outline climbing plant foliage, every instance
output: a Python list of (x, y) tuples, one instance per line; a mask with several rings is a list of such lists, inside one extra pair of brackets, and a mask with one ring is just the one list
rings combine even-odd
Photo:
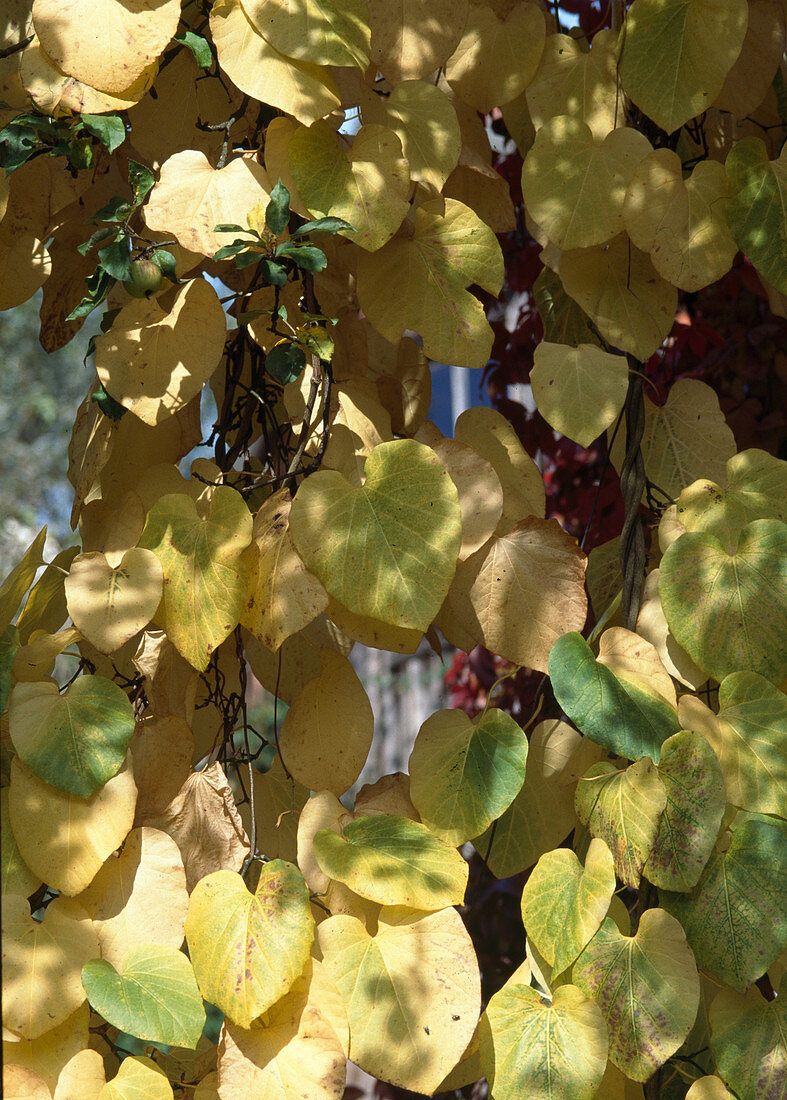
[[(612, 0), (611, 29), (568, 33), (557, 4), (511, 0), (11, 0), (0, 25), (0, 309), (12, 309), (41, 289), (41, 343), (50, 351), (69, 343), (91, 313), (101, 324), (86, 350), (86, 395), (76, 414), (68, 455), (76, 548), (54, 558), (41, 532), (0, 586), (4, 1079), (9, 1097), (340, 1100), (348, 1059), (388, 1084), (428, 1095), (487, 1079), (493, 1100), (727, 1096), (755, 1100), (784, 1096), (784, 975), (787, 674), (787, 464), (761, 450), (737, 450), (713, 389), (684, 378), (660, 405), (642, 392), (642, 364), (670, 338), (678, 298), (720, 280), (742, 250), (781, 313), (787, 300), (786, 6), (779, 0)], [(586, 448), (606, 431), (625, 500), (619, 569), (588, 617), (585, 549), (545, 512), (542, 474), (504, 415), (486, 408), (466, 412), (448, 439), (429, 421), (431, 360), (475, 371), (488, 364), (494, 339), (485, 311), (504, 285), (500, 234), (515, 229), (514, 202), (492, 166), (491, 119), (519, 147), (524, 216), (545, 264), (537, 298), (546, 337), (536, 356), (532, 395), (552, 428)], [(418, 732), (407, 774), (384, 775), (352, 797), (372, 741), (373, 711), (349, 658), (354, 643), (410, 654), (423, 643), (481, 648), (544, 676), (535, 713), (433, 713)], [(522, 896), (521, 965), (498, 982), (483, 974), (464, 917), (473, 905), (472, 859)], [(255, 681), (282, 702), (267, 739), (248, 713)], [(644, 539), (640, 503), (661, 516)]]

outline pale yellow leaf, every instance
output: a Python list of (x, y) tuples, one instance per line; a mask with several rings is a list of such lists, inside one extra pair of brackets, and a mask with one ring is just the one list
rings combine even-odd
[[(280, 756), (276, 755), (268, 772), (261, 773), (255, 769), (253, 776), (254, 810), (256, 823), (256, 843), (260, 852), (269, 859), (282, 859), (294, 863), (297, 859), (297, 836), (300, 814), (309, 797), (309, 791), (296, 781), (287, 778)], [(238, 809), (246, 831), (250, 834), (250, 804), (247, 800)]]
[(96, 497), (84, 506), (79, 517), (79, 530), (82, 541), (83, 554), (98, 552), (105, 557), (108, 565), (113, 570), (117, 569), (125, 554), (136, 546), (143, 529), (145, 520), (145, 507), (141, 496), (134, 492), (128, 492), (119, 501), (107, 500)]
[(320, 668), (319, 652), (326, 646), (348, 655), (354, 642), (345, 636), (325, 615), (321, 615), (305, 628), (285, 641), (278, 652), (274, 653), (244, 629), (243, 633), (244, 647), (250, 667), (255, 677), (271, 694), (275, 694), (289, 705), (309, 680), (318, 675)]
[(394, 86), (405, 80), (424, 78), (442, 66), (455, 49), (460, 40), (469, 10), (468, 0), (403, 0), (398, 4), (391, 4), (389, 0), (369, 0), (368, 4), (372, 36), (371, 41), (371, 58), (374, 65)]
[(42, 286), (48, 277), (51, 269), (51, 262), (48, 251), (42, 241), (29, 234), (12, 234), (4, 225), (0, 227), (0, 311), (8, 310), (25, 302)]
[(150, 550), (132, 549), (125, 554), (116, 568), (112, 568), (102, 553), (83, 554), (75, 558), (65, 582), (65, 590), (69, 613), (77, 629), (100, 651), (108, 654), (118, 649), (148, 623), (157, 609), (163, 589), (163, 573), (159, 561)]
[(620, 680), (642, 686), (642, 682), (665, 699), (673, 708), (677, 708), (675, 687), (654, 646), (646, 639), (621, 627), (614, 627), (604, 631), (599, 642), (598, 661), (611, 669)]
[(15, 1064), (9, 1064), (4, 1061), (2, 1077), (3, 1096), (8, 1100), (51, 1100), (51, 1093), (45, 1081), (34, 1070)]
[(366, 0), (242, 0), (244, 11), (257, 30), (279, 51), (288, 57), (322, 66), (356, 66), (364, 71), (369, 65), (370, 34)]
[(368, 616), (356, 614), (331, 598), (328, 605), (327, 613), (330, 620), (343, 635), (367, 647), (385, 650), (393, 653), (414, 654), (423, 638), (422, 629), (396, 626)]
[(193, 713), (197, 682), (197, 673), (178, 652), (163, 631), (151, 629), (144, 631), (134, 658), (134, 664), (146, 679), (146, 694), (153, 713), (159, 716), (175, 716), (189, 721)]
[(746, 32), (740, 52), (735, 62), (727, 73), (723, 87), (714, 104), (717, 109), (730, 112), (740, 119), (745, 119), (757, 109), (765, 98), (774, 79), (787, 44), (787, 11), (781, 0), (749, 0)]
[(115, 1077), (104, 1086), (98, 1096), (98, 1100), (173, 1100), (173, 1090), (167, 1078), (150, 1058), (133, 1056), (124, 1059)]
[(530, 374), (533, 395), (540, 413), (555, 430), (586, 447), (616, 420), (624, 404), (628, 386), (628, 365), (625, 357), (610, 354), (591, 344), (581, 344), (575, 348), (543, 341), (535, 348), (534, 365)]
[(520, 3), (503, 19), (487, 6), (471, 3), (461, 40), (446, 65), (446, 78), (457, 95), (481, 113), (485, 113), (514, 99), (524, 91), (535, 75), (544, 47), (546, 30), (543, 12), (536, 3)]
[(149, 64), (127, 88), (115, 90), (114, 94), (101, 91), (78, 79), (61, 71), (43, 49), (36, 38), (23, 52), (20, 59), (20, 77), (26, 90), (35, 104), (42, 112), (56, 116), (68, 112), (94, 114), (122, 111), (134, 106), (145, 94), (152, 83), (156, 72), (156, 63)]
[(62, 1069), (54, 1093), (53, 1100), (97, 1100), (106, 1081), (104, 1064), (100, 1054), (96, 1050), (82, 1049), (73, 1056)]
[(88, 1046), (90, 1007), (86, 1001), (64, 1021), (33, 1040), (26, 1040), (14, 1035), (15, 1042), (9, 1042), (4, 1035), (3, 1061), (24, 1066), (35, 1071), (44, 1079), (50, 1090), (54, 1093), (61, 1072), (68, 1062), (80, 1051)]
[(654, 569), (647, 575), (642, 593), (640, 608), (636, 624), (636, 632), (653, 645), (668, 674), (696, 692), (706, 681), (708, 676), (700, 670), (683, 649), (679, 645), (669, 629), (658, 593), (660, 570)]
[(617, 65), (616, 61), (617, 31), (602, 29), (593, 36), (591, 49), (587, 50), (585, 42), (561, 33), (547, 36), (539, 67), (525, 94), (533, 124), (537, 129), (556, 115), (569, 115), (587, 123), (597, 140), (602, 140), (617, 125), (623, 122), (622, 98), (617, 89)]

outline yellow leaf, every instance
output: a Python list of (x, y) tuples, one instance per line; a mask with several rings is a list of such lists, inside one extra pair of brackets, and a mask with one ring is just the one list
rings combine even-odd
[(482, 220), (497, 234), (509, 232), (516, 227), (516, 214), (508, 183), (500, 174), (478, 157), (472, 149), (463, 144), (458, 164), (442, 188), (444, 197), (455, 199), (474, 210)]
[(146, 694), (153, 713), (162, 716), (176, 716), (188, 720), (192, 717), (196, 692), (197, 673), (177, 651), (163, 631), (149, 629), (144, 631), (133, 660), (136, 667), (146, 678)]
[(299, 194), (290, 169), (288, 152), (289, 140), (300, 126), (292, 119), (285, 116), (273, 118), (265, 131), (264, 160), (269, 179), (275, 181), (280, 180), (290, 193), (290, 209), (308, 218), (308, 212)]
[(28, 1068), (14, 1064), (9, 1064), (4, 1061), (3, 1070), (3, 1094), (6, 1100), (51, 1100), (51, 1093), (45, 1081), (34, 1071)]
[(26, 593), (35, 578), (38, 569), (43, 563), (43, 554), (47, 529), (45, 525), (29, 545), (0, 585), (0, 633), (4, 632), (13, 620)]
[(26, 90), (37, 107), (45, 113), (58, 116), (67, 112), (97, 114), (125, 110), (133, 106), (145, 95), (155, 76), (156, 66), (153, 62), (143, 70), (130, 86), (113, 94), (100, 91), (90, 85), (62, 72), (45, 52), (38, 40), (34, 40), (20, 56), (20, 77)]
[(774, 78), (787, 44), (787, 10), (779, 0), (749, 0), (746, 33), (739, 55), (727, 73), (723, 87), (714, 104), (717, 109), (730, 112), (741, 120), (754, 113), (766, 97)]
[(610, 354), (591, 344), (581, 344), (575, 348), (543, 341), (535, 349), (535, 363), (530, 375), (534, 398), (541, 414), (555, 430), (586, 447), (614, 423), (624, 404), (628, 386), (628, 365), (625, 357)]
[[(445, 202), (445, 215), (431, 205), (415, 210), (413, 237), (395, 237), (376, 253), (362, 253), (358, 261), (358, 297), (362, 308), (372, 325), (390, 342), (397, 342), (406, 328), (413, 329), (422, 336), (425, 354), (438, 361), (461, 366), (484, 366), (492, 347), (492, 334), (480, 302), (465, 288), (474, 282), (495, 296), (502, 286), (503, 268), (501, 251), (492, 231), (475, 213), (452, 198)], [(400, 279), (395, 294), (391, 294), (391, 271), (398, 271)]]
[(585, 42), (564, 34), (552, 34), (547, 36), (538, 71), (526, 91), (526, 98), (533, 124), (537, 130), (556, 115), (569, 115), (588, 125), (597, 141), (603, 140), (624, 118), (622, 95), (618, 90), (616, 52), (618, 35), (616, 31), (603, 29), (593, 36), (591, 48), (587, 50)]
[(277, 50), (288, 57), (322, 66), (356, 66), (364, 71), (369, 65), (370, 35), (367, 6), (363, 0), (289, 0), (242, 0), (245, 13), (256, 29)]
[[(296, 781), (287, 778), (280, 756), (276, 755), (269, 770), (263, 774), (255, 769), (253, 776), (254, 806), (256, 825), (256, 843), (260, 852), (270, 860), (279, 858), (295, 864), (297, 857), (297, 835), (300, 813), (309, 798), (309, 791)], [(250, 830), (250, 802), (245, 802), (238, 809), (248, 834)]]
[(0, 832), (0, 840), (2, 844), (2, 869), (0, 881), (3, 892), (14, 893), (27, 897), (41, 885), (41, 881), (26, 865), (20, 854), (11, 828), (9, 806), (9, 790), (4, 786), (0, 791), (0, 799), (2, 818), (2, 828)]
[(42, 286), (48, 277), (51, 269), (50, 256), (43, 242), (29, 234), (12, 234), (3, 224), (0, 228), (0, 311), (8, 310), (25, 302)]
[(136, 797), (130, 753), (122, 769), (90, 798), (85, 800), (53, 788), (39, 779), (16, 757), (12, 764), (10, 795), (10, 815), (12, 828), (22, 857), (31, 869), (48, 885), (66, 895), (78, 894), (88, 886), (106, 859), (123, 841), (132, 827)]
[(32, 919), (27, 899), (18, 895), (8, 894), (3, 897), (3, 1025), (24, 1039), (34, 1040), (61, 1024), (78, 1009), (86, 998), (81, 982), (81, 970), (85, 962), (99, 954), (98, 942), (91, 920), (83, 908), (72, 899), (58, 898), (47, 907), (45, 919), (41, 924)]
[(439, 192), (458, 162), (462, 146), (460, 129), (455, 110), (447, 96), (433, 84), (425, 81), (408, 80), (398, 84), (386, 99), (372, 94), (363, 106), (363, 118), (368, 123), (377, 123), (393, 130), (401, 141), (403, 152), (409, 164), (409, 176), (415, 182), (425, 182)]
[(322, 870), (314, 852), (313, 842), (315, 834), (321, 830), (330, 829), (340, 837), (342, 823), (352, 818), (336, 796), (326, 790), (320, 790), (309, 798), (299, 816), (297, 838), (297, 859), (298, 865), (311, 892), (317, 894), (324, 894), (330, 882), (330, 877)]
[[(328, 71), (313, 64), (285, 57), (258, 33), (246, 14), (239, 0), (217, 0), (211, 9), (210, 28), (220, 66), (241, 91), (264, 103), (282, 110), (308, 125), (340, 108), (340, 100), (334, 79)], [(218, 221), (233, 221), (243, 225), (243, 219), (222, 219)]]
[(176, 32), (180, 14), (180, 0), (166, 0), (153, 4), (146, 0), (46, 0), (35, 0), (33, 7), (34, 26), (42, 47), (62, 71), (93, 87), (110, 93), (121, 92), (130, 87), (161, 54)]
[(513, 100), (525, 90), (535, 75), (543, 51), (546, 34), (544, 15), (536, 3), (521, 3), (516, 5), (506, 18), (499, 18), (487, 5), (471, 4), (461, 40), (446, 65), (446, 78), (458, 95), (482, 114)]
[(400, 907), (382, 910), (376, 934), (371, 937), (359, 920), (351, 916), (334, 916), (323, 922), (317, 932), (325, 964), (338, 986), (346, 1007), (350, 1028), (350, 1058), (370, 1075), (414, 1091), (431, 1094), (461, 1057), (473, 1035), (480, 1011), (480, 980), (473, 946), (458, 913), (450, 908), (423, 916)]
[(226, 330), (225, 316), (216, 292), (206, 280), (197, 278), (162, 298), (132, 299), (124, 306), (107, 333), (96, 339), (96, 370), (105, 390), (118, 402), (148, 424), (155, 425), (181, 408), (197, 395), (218, 366), (223, 353)]
[(98, 1051), (86, 1048), (79, 1051), (64, 1065), (57, 1082), (53, 1100), (98, 1100), (102, 1089), (107, 1082), (103, 1060)]
[(202, 151), (188, 149), (172, 155), (162, 166), (159, 179), (151, 192), (144, 209), (146, 223), (152, 229), (174, 236), (185, 249), (211, 258), (220, 247), (231, 242), (227, 234), (214, 233), (215, 226), (224, 223), (245, 225), (247, 212), (269, 193), (270, 186), (266, 172), (256, 161), (247, 157), (236, 158), (221, 169), (213, 169)]
[(319, 674), (320, 668), (319, 652), (326, 646), (348, 655), (354, 642), (345, 636), (325, 615), (321, 615), (301, 631), (287, 639), (276, 654), (266, 647), (247, 631), (243, 631), (244, 649), (254, 676), (271, 694), (275, 694), (289, 706), (309, 680)]
[(394, 86), (405, 80), (424, 78), (442, 66), (455, 49), (460, 40), (469, 8), (468, 0), (405, 0), (393, 6), (388, 0), (368, 0), (371, 31), (371, 61)]
[(69, 612), (77, 629), (100, 651), (108, 654), (118, 649), (144, 627), (154, 615), (160, 601), (163, 587), (163, 575), (160, 563), (152, 552), (140, 549), (130, 549), (116, 568), (112, 569), (103, 553), (82, 554), (75, 559), (64, 585)]
[(5, 1064), (14, 1063), (33, 1070), (43, 1078), (51, 1091), (55, 1093), (58, 1080), (64, 1067), (77, 1053), (88, 1046), (90, 1006), (85, 1002), (62, 1023), (47, 1031), (36, 1039), (28, 1040), (13, 1036), (18, 1041), (8, 1042), (4, 1036), (3, 1059)]
[(651, 689), (663, 697), (672, 707), (678, 709), (675, 688), (671, 677), (664, 666), (654, 646), (647, 640), (632, 632), (621, 627), (614, 627), (604, 631), (600, 638), (598, 661), (611, 669), (619, 680)]
[(116, 1076), (104, 1086), (98, 1096), (97, 1100), (173, 1100), (173, 1090), (164, 1073), (148, 1057), (127, 1057), (122, 1062)]
[(324, 787), (337, 795), (344, 793), (357, 779), (366, 760), (372, 742), (373, 714), (366, 692), (348, 659), (327, 649), (322, 656), (321, 675), (308, 683), (287, 712), (278, 738), (282, 760), (293, 777), (309, 789)]
[(99, 552), (113, 571), (117, 569), (126, 553), (136, 547), (144, 527), (145, 509), (141, 496), (134, 492), (128, 492), (118, 501), (94, 498), (82, 509), (79, 519), (79, 529), (82, 540), (82, 549), (85, 555)]
[(640, 608), (636, 624), (637, 633), (653, 645), (669, 675), (695, 691), (707, 681), (707, 674), (703, 673), (679, 645), (669, 629), (658, 593), (660, 569), (654, 569), (647, 575), (642, 593)]

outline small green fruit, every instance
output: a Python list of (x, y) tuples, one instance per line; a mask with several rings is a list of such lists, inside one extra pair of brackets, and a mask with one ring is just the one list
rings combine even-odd
[(124, 281), (123, 286), (130, 295), (136, 298), (147, 297), (159, 289), (162, 283), (163, 278), (161, 270), (156, 263), (147, 259), (140, 259), (131, 263), (131, 278)]

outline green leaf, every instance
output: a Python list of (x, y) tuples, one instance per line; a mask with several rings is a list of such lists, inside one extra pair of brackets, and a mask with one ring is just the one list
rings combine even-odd
[(410, 796), (422, 820), (438, 837), (455, 846), (481, 833), (510, 806), (524, 783), (528, 745), (524, 731), (508, 714), (494, 708), (471, 721), (462, 710), (441, 710), (432, 715), (421, 727), (409, 760)]
[(333, 216), (329, 216), (306, 222), (307, 223), (295, 230), (290, 234), (292, 239), (315, 232), (326, 232), (330, 234), (335, 234), (341, 231), (355, 231), (353, 226), (342, 218)]
[(727, 851), (714, 850), (696, 887), (689, 894), (661, 893), (661, 905), (680, 920), (700, 966), (714, 977), (741, 991), (768, 969), (787, 945), (787, 822), (759, 815), (738, 815)]
[(611, 751), (633, 760), (648, 755), (657, 764), (659, 760), (661, 745), (666, 738), (679, 731), (680, 727), (675, 711), (663, 697), (644, 682), (621, 679), (607, 666), (597, 661), (584, 638), (578, 632), (569, 632), (558, 638), (550, 653), (548, 668), (556, 698), (561, 708), (587, 737)]
[(151, 253), (150, 258), (160, 269), (163, 276), (173, 282), (177, 282), (176, 260), (173, 254), (167, 250), (157, 249)]
[(97, 244), (107, 239), (115, 234), (116, 230), (109, 226), (106, 226), (93, 233), (89, 239), (77, 247), (77, 251), (84, 256)]
[(126, 198), (119, 196), (113, 196), (106, 205), (98, 210), (89, 221), (92, 223), (103, 222), (120, 223), (125, 222), (135, 208)]
[(265, 370), (274, 378), (284, 386), (299, 376), (305, 365), (306, 360), (304, 350), (297, 344), (285, 341), (274, 346), (267, 354), (265, 360)]
[(203, 37), (188, 29), (181, 35), (175, 37), (174, 41), (179, 42), (191, 51), (199, 67), (203, 69), (209, 69), (214, 61), (209, 42)]
[(107, 114), (95, 115), (83, 113), (80, 117), (88, 132), (104, 144), (110, 153), (114, 152), (123, 142), (126, 136), (126, 130), (123, 120), (119, 115)]
[(104, 389), (100, 382), (90, 399), (96, 402), (104, 415), (115, 421), (120, 420), (128, 411), (125, 407), (116, 402)]
[(86, 279), (89, 292), (67, 316), (65, 320), (74, 320), (88, 315), (95, 307), (101, 303), (110, 289), (116, 281), (112, 276), (101, 267), (97, 267), (95, 273)]
[(324, 270), (327, 265), (327, 259), (323, 251), (311, 245), (302, 245), (291, 242), (284, 242), (277, 246), (275, 254), (277, 258), (289, 258), (304, 271), (317, 272)]
[(38, 777), (57, 789), (87, 800), (121, 769), (135, 728), (134, 712), (124, 692), (117, 684), (100, 676), (82, 676), (73, 683), (63, 695), (59, 694), (57, 684), (50, 680), (18, 683), (12, 692), (9, 709), (9, 729), (11, 738), (21, 759)]
[(649, 909), (642, 914), (636, 936), (623, 936), (613, 921), (608, 917), (573, 967), (573, 979), (576, 985), (597, 1002), (607, 1023), (610, 1060), (634, 1081), (644, 1081), (678, 1049), (691, 1030), (699, 1006), (700, 984), (695, 962), (680, 924), (662, 909)]
[(241, 232), (248, 233), (249, 231), (248, 227), (243, 227), (234, 223), (224, 223), (214, 226), (214, 232)]
[(283, 287), (287, 281), (287, 273), (284, 267), (265, 258), (259, 260), (259, 268), (262, 278), (269, 284), (274, 286)]
[(378, 444), (365, 462), (366, 481), (362, 488), (354, 488), (338, 471), (320, 470), (302, 483), (294, 499), (289, 523), (296, 548), (310, 571), (319, 577), (331, 596), (354, 613), (393, 625), (426, 630), (442, 605), (455, 571), (461, 540), (461, 516), (457, 491), (445, 468), (431, 449), (410, 439)]
[(0, 585), (0, 629), (4, 632), (18, 610), (24, 596), (34, 579), (39, 566), (43, 564), (43, 553), (47, 529), (45, 525), (27, 548), (21, 558)]
[(593, 838), (590, 843), (583, 868), (574, 852), (566, 848), (556, 849), (543, 855), (529, 876), (524, 888), (521, 901), (522, 919), (528, 938), (553, 969), (553, 977), (557, 977), (569, 968), (599, 928), (607, 913), (616, 885), (612, 854), (603, 839)]
[(155, 181), (155, 177), (151, 169), (144, 165), (130, 159), (128, 165), (128, 180), (132, 187), (134, 198), (134, 207), (140, 205), (154, 185)]
[(666, 791), (656, 768), (650, 759), (644, 757), (621, 772), (611, 762), (602, 762), (592, 767), (579, 782), (575, 799), (577, 814), (581, 823), (587, 827), (591, 835), (603, 838), (613, 854), (616, 872), (623, 882), (635, 889), (639, 886), (642, 870), (654, 844), (661, 816), (666, 804)]
[(759, 137), (747, 137), (735, 143), (727, 156), (726, 169), (730, 192), (727, 201), (727, 221), (736, 242), (764, 278), (783, 294), (787, 294), (787, 265), (784, 260), (787, 250), (787, 146), (783, 146), (779, 158), (769, 162), (766, 146)]
[(137, 1038), (195, 1050), (205, 1023), (205, 1011), (191, 964), (186, 956), (173, 946), (139, 945), (130, 949), (124, 957), (120, 973), (106, 960), (94, 959), (84, 965), (82, 972), (82, 982), (91, 1005), (110, 1025)]
[(787, 983), (783, 978), (776, 1000), (767, 1002), (755, 987), (744, 996), (725, 989), (720, 991), (711, 1004), (709, 1014), (711, 1048), (718, 1073), (741, 1100), (768, 1100), (783, 1097), (787, 1058)]
[(124, 281), (131, 278), (131, 257), (128, 238), (124, 236), (120, 240), (113, 242), (98, 251), (98, 256), (101, 267), (113, 278), (119, 281)]
[(238, 240), (227, 246), (223, 246), (214, 253), (213, 257), (214, 261), (219, 261), (237, 256), (249, 248), (251, 242)]
[(7, 706), (11, 687), (11, 671), (19, 645), (19, 632), (15, 625), (9, 624), (0, 636), (0, 714), (4, 712)]
[(29, 159), (41, 151), (41, 144), (36, 130), (32, 125), (20, 123), (18, 118), (0, 131), (0, 165), (9, 175), (24, 164)]
[(658, 774), (666, 792), (666, 805), (643, 873), (656, 886), (675, 891), (686, 891), (695, 886), (713, 849), (726, 805), (725, 783), (715, 753), (704, 737), (694, 733), (683, 731), (664, 741)]
[(314, 837), (314, 853), (323, 872), (333, 879), (343, 882), (362, 897), (386, 906), (405, 906), (412, 909), (435, 910), (463, 903), (468, 877), (468, 864), (456, 850), (433, 834), (425, 825), (400, 816), (382, 814), (362, 817), (345, 825), (342, 836), (328, 829), (320, 830)]
[(677, 641), (702, 670), (720, 681), (733, 672), (746, 670), (759, 673), (778, 685), (787, 674), (787, 524), (774, 519), (763, 519), (748, 524), (743, 530), (735, 553), (728, 553), (716, 537), (700, 532), (687, 532), (674, 541), (663, 557), (660, 570), (659, 593), (668, 624)]
[(231, 1021), (246, 1028), (285, 994), (303, 971), (310, 954), (314, 927), (307, 887), (297, 867), (280, 859), (263, 864), (255, 894), (249, 893), (240, 874), (225, 869), (209, 874), (199, 881), (191, 894), (185, 928), (190, 955), (202, 996), (222, 1010)]
[(290, 215), (290, 193), (279, 178), (271, 192), (269, 201), (265, 211), (265, 223), (267, 227), (275, 237), (279, 237), (288, 226)]
[(544, 327), (544, 340), (548, 342), (576, 347), (582, 344), (598, 345), (597, 337), (590, 327), (588, 317), (577, 303), (567, 295), (557, 274), (545, 266), (533, 285), (534, 299)]
[(546, 1100), (592, 1100), (596, 1095), (606, 1067), (608, 1045), (604, 1020), (598, 1006), (575, 985), (564, 985), (556, 989), (551, 1003), (545, 1003), (535, 989), (516, 978), (516, 974), (491, 999), (479, 1026), (481, 1065), (495, 1100), (520, 1100), (526, 1096)]

